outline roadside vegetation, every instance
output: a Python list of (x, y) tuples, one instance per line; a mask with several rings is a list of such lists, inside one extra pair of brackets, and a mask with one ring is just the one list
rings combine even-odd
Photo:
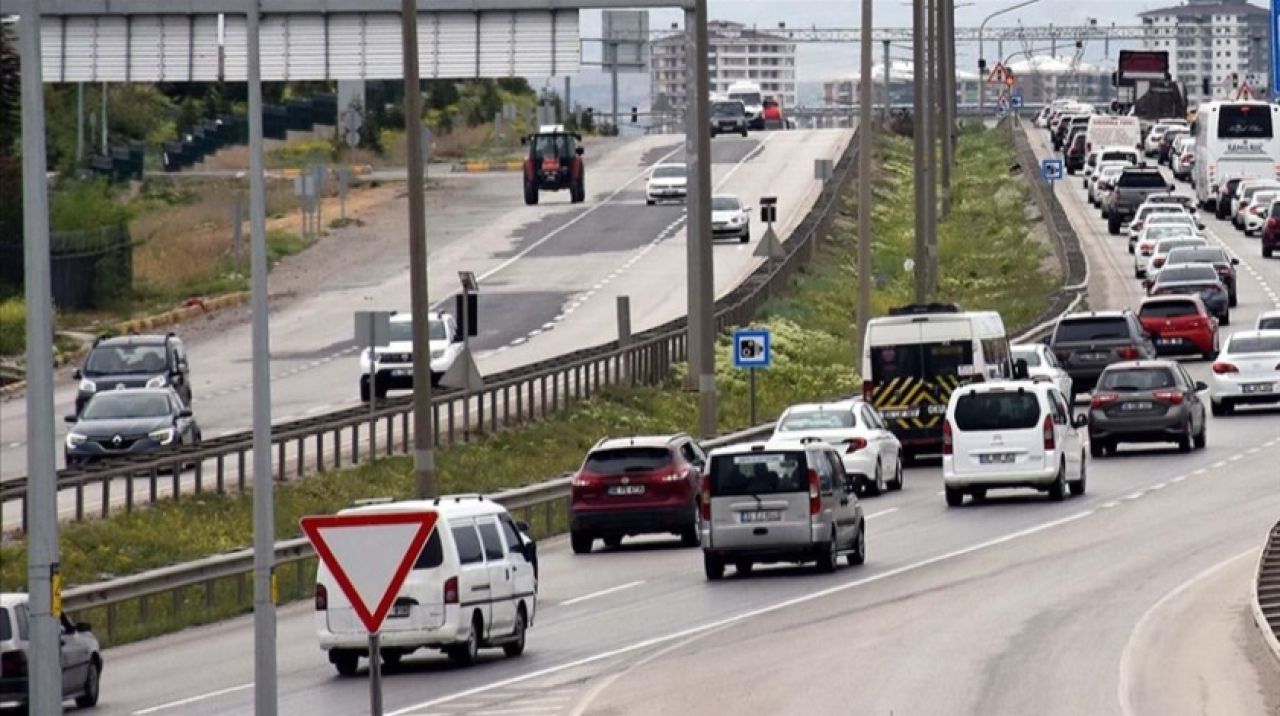
[[(959, 147), (952, 214), (940, 229), (944, 274), (937, 299), (957, 302), (968, 309), (1001, 310), (1010, 329), (1029, 323), (1046, 305), (1057, 280), (1041, 272), (1045, 249), (1031, 239), (1027, 189), (1009, 169), (1014, 160), (1010, 142), (998, 132), (964, 132)], [(854, 351), (857, 267), (856, 207), (850, 197), (807, 271), (796, 276), (786, 294), (767, 305), (756, 324), (773, 330), (774, 365), (757, 375), (758, 414), (773, 417), (791, 403), (853, 395), (860, 387)], [(667, 385), (632, 389), (611, 388), (548, 419), (521, 428), (483, 436), (471, 444), (445, 447), (436, 456), (441, 492), (489, 492), (535, 482), (576, 469), (587, 449), (601, 436), (695, 430), (698, 395), (682, 391), (680, 369)], [(96, 581), (245, 547), (251, 542), (252, 512), (250, 495), (187, 497), (105, 520), (63, 525), (61, 569), (69, 585)], [(892, 136), (882, 145), (875, 194), (875, 311), (910, 302), (913, 280), (901, 265), (913, 252), (910, 141)], [(298, 536), (300, 515), (333, 512), (359, 498), (381, 496), (405, 498), (413, 494), (412, 464), (408, 458), (392, 458), (276, 486), (277, 539)], [(232, 583), (214, 589), (209, 608), (199, 588), (182, 597), (193, 605), (178, 619), (165, 599), (151, 605), (147, 620), (123, 629), (117, 639), (126, 640), (193, 623), (192, 613), (205, 622), (248, 609), (248, 592)], [(721, 432), (748, 426), (749, 412), (747, 375), (731, 367), (728, 335), (716, 347)], [(20, 589), (25, 582), (25, 544), (17, 541), (0, 549), (0, 590)], [(311, 576), (286, 574), (281, 583), (299, 597)], [(562, 531), (563, 514), (533, 524), (540, 535)]]

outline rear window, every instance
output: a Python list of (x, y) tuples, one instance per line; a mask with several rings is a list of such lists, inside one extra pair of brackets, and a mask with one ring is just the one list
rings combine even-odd
[(1101, 155), (1100, 161), (1114, 161), (1118, 160), (1123, 161), (1129, 161), (1133, 155), (1131, 153), (1123, 152), (1106, 152)]
[(414, 565), (413, 569), (429, 569), (439, 567), (443, 562), (443, 554), (442, 543), (439, 530), (433, 530), (431, 535)]
[(0, 607), (0, 641), (6, 641), (12, 639), (12, 627), (10, 619), (9, 610), (5, 608)]
[(1025, 429), (1032, 428), (1038, 425), (1041, 413), (1039, 401), (1034, 393), (1020, 391), (1016, 392), (977, 392), (964, 395), (958, 399), (954, 415), (956, 427), (962, 431), (983, 431)]
[(776, 451), (716, 456), (712, 461), (710, 473), (712, 496), (758, 495), (771, 493), (808, 492), (807, 462), (804, 451)]
[(1207, 249), (1178, 249), (1170, 252), (1168, 256), (1168, 264), (1197, 263), (1230, 263), (1221, 249), (1205, 248)]
[(1098, 387), (1104, 390), (1126, 392), (1152, 390), (1174, 387), (1174, 378), (1172, 372), (1166, 368), (1125, 368), (1127, 369), (1106, 370), (1100, 378)]
[(1280, 336), (1236, 336), (1231, 339), (1228, 350), (1233, 354), (1280, 352)]
[(473, 525), (465, 525), (452, 527), (452, 533), (458, 552), (460, 564), (469, 564), (483, 562), (483, 554), (480, 540)]
[(1273, 317), (1271, 318), (1265, 318), (1260, 320), (1257, 327), (1260, 330), (1280, 330), (1280, 317)]
[(1179, 265), (1179, 266), (1167, 268), (1160, 272), (1157, 279), (1159, 283), (1180, 282), (1213, 282), (1218, 280), (1218, 274), (1212, 266), (1206, 265)]
[(1165, 179), (1161, 174), (1154, 172), (1124, 172), (1119, 179), (1118, 185), (1123, 188), (1162, 188), (1167, 186)]
[(648, 471), (660, 468), (671, 463), (671, 451), (661, 447), (627, 447), (594, 451), (589, 454), (584, 465), (585, 470), (601, 474), (610, 474), (628, 472)]
[(872, 379), (879, 382), (905, 377), (923, 378), (939, 375), (960, 375), (960, 365), (972, 365), (973, 359), (972, 345), (968, 340), (942, 343), (907, 344), (892, 346), (877, 346), (872, 349)]
[(1225, 104), (1220, 106), (1218, 118), (1218, 137), (1224, 139), (1268, 139), (1272, 137), (1272, 124), (1270, 107), (1263, 105), (1235, 105)]
[(1144, 317), (1166, 318), (1193, 315), (1198, 315), (1199, 311), (1194, 301), (1188, 300), (1181, 300), (1177, 301), (1162, 301), (1145, 304), (1140, 308), (1140, 315)]
[(853, 413), (847, 410), (834, 410), (830, 411), (812, 410), (803, 410), (799, 411), (789, 411), (784, 418), (779, 428), (783, 432), (795, 431), (849, 428), (855, 427), (856, 422)]
[(1054, 338), (1055, 342), (1080, 342), (1117, 339), (1128, 339), (1130, 335), (1127, 319), (1120, 317), (1112, 318), (1085, 318), (1060, 321)]
[(1187, 239), (1181, 239), (1163, 240), (1158, 243), (1155, 249), (1157, 254), (1167, 254), (1175, 249), (1198, 246), (1204, 245), (1204, 241), (1197, 238), (1191, 238)]
[(1026, 350), (1016, 349), (1012, 351), (1012, 357), (1015, 362), (1019, 360), (1025, 361), (1028, 367), (1037, 367), (1041, 365), (1041, 361), (1038, 352), (1034, 350)]

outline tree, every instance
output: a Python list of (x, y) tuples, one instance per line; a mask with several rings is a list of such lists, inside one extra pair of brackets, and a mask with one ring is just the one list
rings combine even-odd
[(15, 157), (19, 151), (21, 126), (20, 109), (20, 97), (21, 93), (19, 56), (16, 46), (11, 23), (0, 23), (0, 156)]

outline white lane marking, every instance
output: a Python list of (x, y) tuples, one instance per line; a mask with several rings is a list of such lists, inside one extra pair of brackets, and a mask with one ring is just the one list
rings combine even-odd
[(1253, 455), (1259, 452), (1261, 448), (1257, 447), (1253, 447), (1246, 451), (1248, 455)]
[(1244, 455), (1238, 454), (1229, 458), (1228, 462), (1236, 462), (1242, 459), (1243, 459)]
[(1182, 476), (1178, 476), (1170, 480), (1170, 483), (1179, 483), (1185, 481), (1188, 477), (1184, 475)]
[(515, 706), (510, 708), (498, 709), (486, 709), (474, 712), (478, 716), (495, 716), (514, 715), (519, 714), (529, 716), (536, 714), (552, 714), (560, 712), (559, 705), (555, 706)]
[(1132, 686), (1131, 681), (1133, 650), (1137, 634), (1144, 629), (1155, 613), (1168, 603), (1198, 583), (1240, 559), (1258, 553), (1258, 547), (1251, 547), (1244, 551), (1204, 570), (1166, 594), (1141, 615), (1130, 634), (1121, 656), (1117, 689), (1117, 696), (1123, 716), (1130, 716), (1135, 713), (1131, 699)]
[(220, 696), (253, 688), (254, 684), (251, 682), (198, 695), (132, 712), (132, 716), (139, 716), (189, 705)]
[(1114, 501), (1109, 501), (1109, 502), (1102, 504), (1100, 507), (1104, 509), (1110, 509), (1118, 506), (1120, 502)]
[(1220, 469), (1226, 465), (1226, 460), (1220, 460), (1212, 465), (1211, 468), (1216, 469)]
[(901, 508), (895, 507), (873, 513), (869, 515), (866, 515), (864, 519), (869, 520), (873, 519), (893, 513), (898, 511)]
[(569, 606), (599, 597), (636, 587), (644, 583), (644, 579), (627, 583), (595, 592), (584, 595), (561, 602), (559, 606)]
[(1167, 483), (1158, 483), (1148, 488), (1151, 491), (1156, 491), (1164, 489), (1167, 485)]
[(935, 492), (936, 496), (941, 496), (945, 494), (945, 491), (943, 490), (942, 490)]
[(1200, 468), (1195, 470), (1191, 473), (1194, 475), (1202, 475), (1206, 473), (1208, 469), (1204, 468)]
[(1038, 525), (872, 575), (721, 619), (660, 636), (648, 638), (628, 645), (458, 692), (389, 712), (385, 716), (404, 716), (459, 699), (577, 668), (662, 644), (673, 642), (722, 627), (736, 624), (870, 584), (1031, 536), (1096, 514), (1094, 510), (1086, 510)]
[(1129, 500), (1135, 500), (1140, 498), (1144, 495), (1144, 491), (1137, 491), (1126, 496), (1122, 499)]

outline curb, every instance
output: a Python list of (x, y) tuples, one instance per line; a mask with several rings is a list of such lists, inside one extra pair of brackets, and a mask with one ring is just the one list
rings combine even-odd
[(1267, 541), (1260, 553), (1250, 603), (1250, 609), (1255, 623), (1264, 642), (1277, 665), (1280, 665), (1280, 636), (1271, 626), (1261, 607), (1259, 592), (1266, 558), (1271, 550), (1280, 550), (1280, 522), (1271, 530)]
[(497, 162), (485, 161), (472, 161), (468, 162), (462, 162), (453, 164), (452, 171), (456, 173), (510, 172), (517, 172), (523, 170), (523, 161), (517, 161)]

